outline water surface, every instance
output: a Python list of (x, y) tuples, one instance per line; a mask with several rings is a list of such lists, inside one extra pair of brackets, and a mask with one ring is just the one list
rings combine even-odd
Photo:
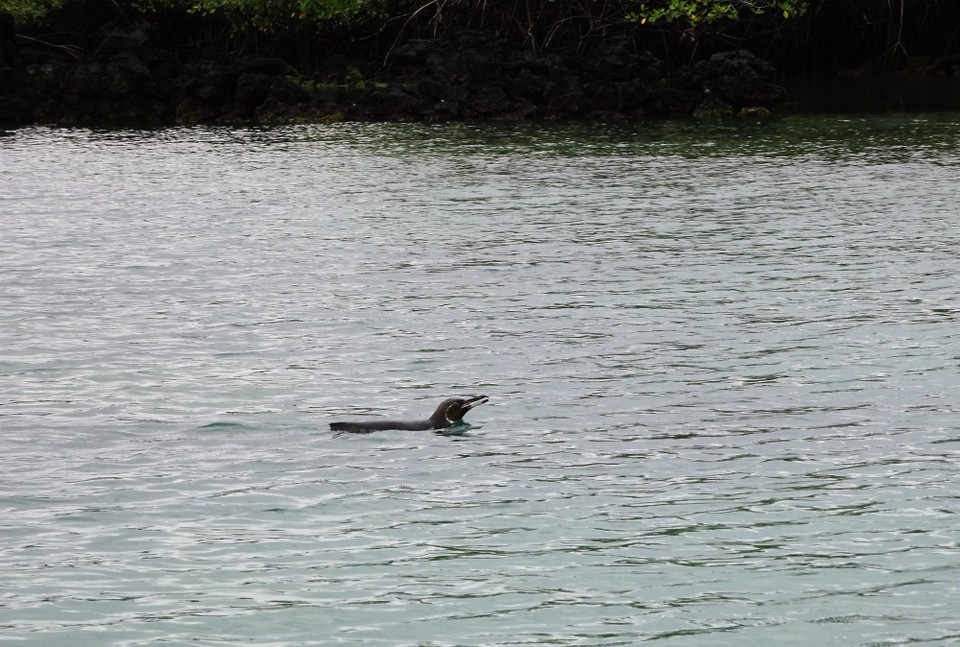
[[(530, 125), (347, 125), (252, 129), (177, 129), (146, 132), (24, 129), (0, 135), (0, 633), (4, 643), (38, 645), (632, 645), (650, 642), (671, 647), (765, 645), (953, 645), (959, 643), (960, 309), (960, 224), (956, 205), (960, 113), (789, 117), (760, 124)], [(333, 435), (328, 422), (364, 416), (426, 417), (441, 399), (462, 392), (492, 397), (449, 436), (418, 432)]]

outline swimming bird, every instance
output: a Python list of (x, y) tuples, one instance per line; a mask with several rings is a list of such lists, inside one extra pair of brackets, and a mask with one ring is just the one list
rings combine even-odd
[(414, 430), (418, 431), (444, 429), (458, 422), (473, 408), (487, 402), (489, 397), (483, 395), (466, 398), (450, 398), (443, 401), (429, 419), (421, 421), (407, 421), (385, 420), (334, 422), (330, 424), (331, 430), (358, 433), (365, 433), (384, 430)]

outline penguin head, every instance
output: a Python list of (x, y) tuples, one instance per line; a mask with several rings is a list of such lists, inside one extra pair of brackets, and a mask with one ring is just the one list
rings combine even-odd
[(431, 418), (434, 428), (444, 428), (452, 425), (459, 421), (473, 408), (487, 402), (489, 397), (483, 395), (466, 398), (450, 398), (443, 401), (439, 406)]

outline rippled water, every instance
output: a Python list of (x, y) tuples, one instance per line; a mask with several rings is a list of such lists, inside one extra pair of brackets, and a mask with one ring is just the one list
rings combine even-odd
[[(866, 117), (790, 117), (758, 125), (656, 124), (639, 126), (387, 125), (103, 132), (26, 129), (0, 135), (0, 635), (5, 645), (636, 645), (954, 645), (960, 642), (960, 306), (959, 113)], [(449, 435), (420, 432), (333, 435), (328, 422), (361, 416), (424, 417), (447, 395), (483, 392), (492, 398)]]

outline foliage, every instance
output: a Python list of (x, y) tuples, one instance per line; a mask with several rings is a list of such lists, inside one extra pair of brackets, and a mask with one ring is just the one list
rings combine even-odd
[[(528, 14), (553, 15), (562, 20), (598, 18), (635, 24), (659, 23), (692, 26), (737, 18), (743, 13), (760, 14), (769, 11), (779, 11), (785, 18), (802, 14), (809, 3), (805, 0), (587, 0), (579, 2), (559, 0), (469, 0), (127, 0), (113, 0), (118, 9), (130, 8), (148, 13), (161, 10), (178, 9), (206, 15), (219, 14), (241, 23), (264, 29), (291, 19), (319, 22), (342, 21), (378, 16), (383, 18), (412, 16), (422, 12), (436, 17), (443, 13), (490, 13), (498, 11), (503, 15), (517, 15), (522, 7)], [(0, 0), (0, 11), (11, 12), (19, 22), (28, 22), (41, 18), (70, 0)]]
[(132, 0), (131, 4), (137, 9), (146, 13), (172, 9), (180, 9), (192, 14), (225, 16), (235, 27), (249, 27), (268, 32), (293, 21), (321, 23), (351, 20), (368, 14), (373, 15), (379, 11), (378, 0)]
[(27, 23), (39, 20), (58, 8), (62, 5), (63, 0), (0, 0), (0, 12), (7, 12), (11, 14), (18, 23)]
[(365, 0), (298, 0), (301, 16), (324, 20), (336, 18), (348, 18), (367, 13), (379, 13), (379, 8), (376, 2)]
[[(336, 19), (348, 19), (365, 12), (375, 10), (376, 2), (372, 0), (191, 0), (189, 9), (195, 12), (237, 14), (249, 17), (270, 18), (269, 17), (307, 19), (321, 21)], [(158, 0), (167, 2), (171, 0)]]
[[(240, 26), (251, 26), (268, 31), (273, 27), (292, 20), (322, 22), (341, 21), (381, 14), (383, 10), (380, 0), (113, 0), (112, 4), (122, 13), (131, 10), (148, 14), (160, 11), (170, 10), (205, 15), (219, 14)], [(0, 0), (0, 11), (12, 14), (18, 23), (31, 23), (39, 20), (68, 3), (79, 4), (80, 0)]]
[(769, 11), (778, 12), (786, 19), (804, 14), (810, 6), (806, 0), (662, 0), (658, 2), (638, 2), (638, 7), (628, 13), (628, 18), (641, 24), (652, 23), (668, 23), (693, 26), (711, 23), (722, 20), (737, 20), (744, 14), (760, 15)]

